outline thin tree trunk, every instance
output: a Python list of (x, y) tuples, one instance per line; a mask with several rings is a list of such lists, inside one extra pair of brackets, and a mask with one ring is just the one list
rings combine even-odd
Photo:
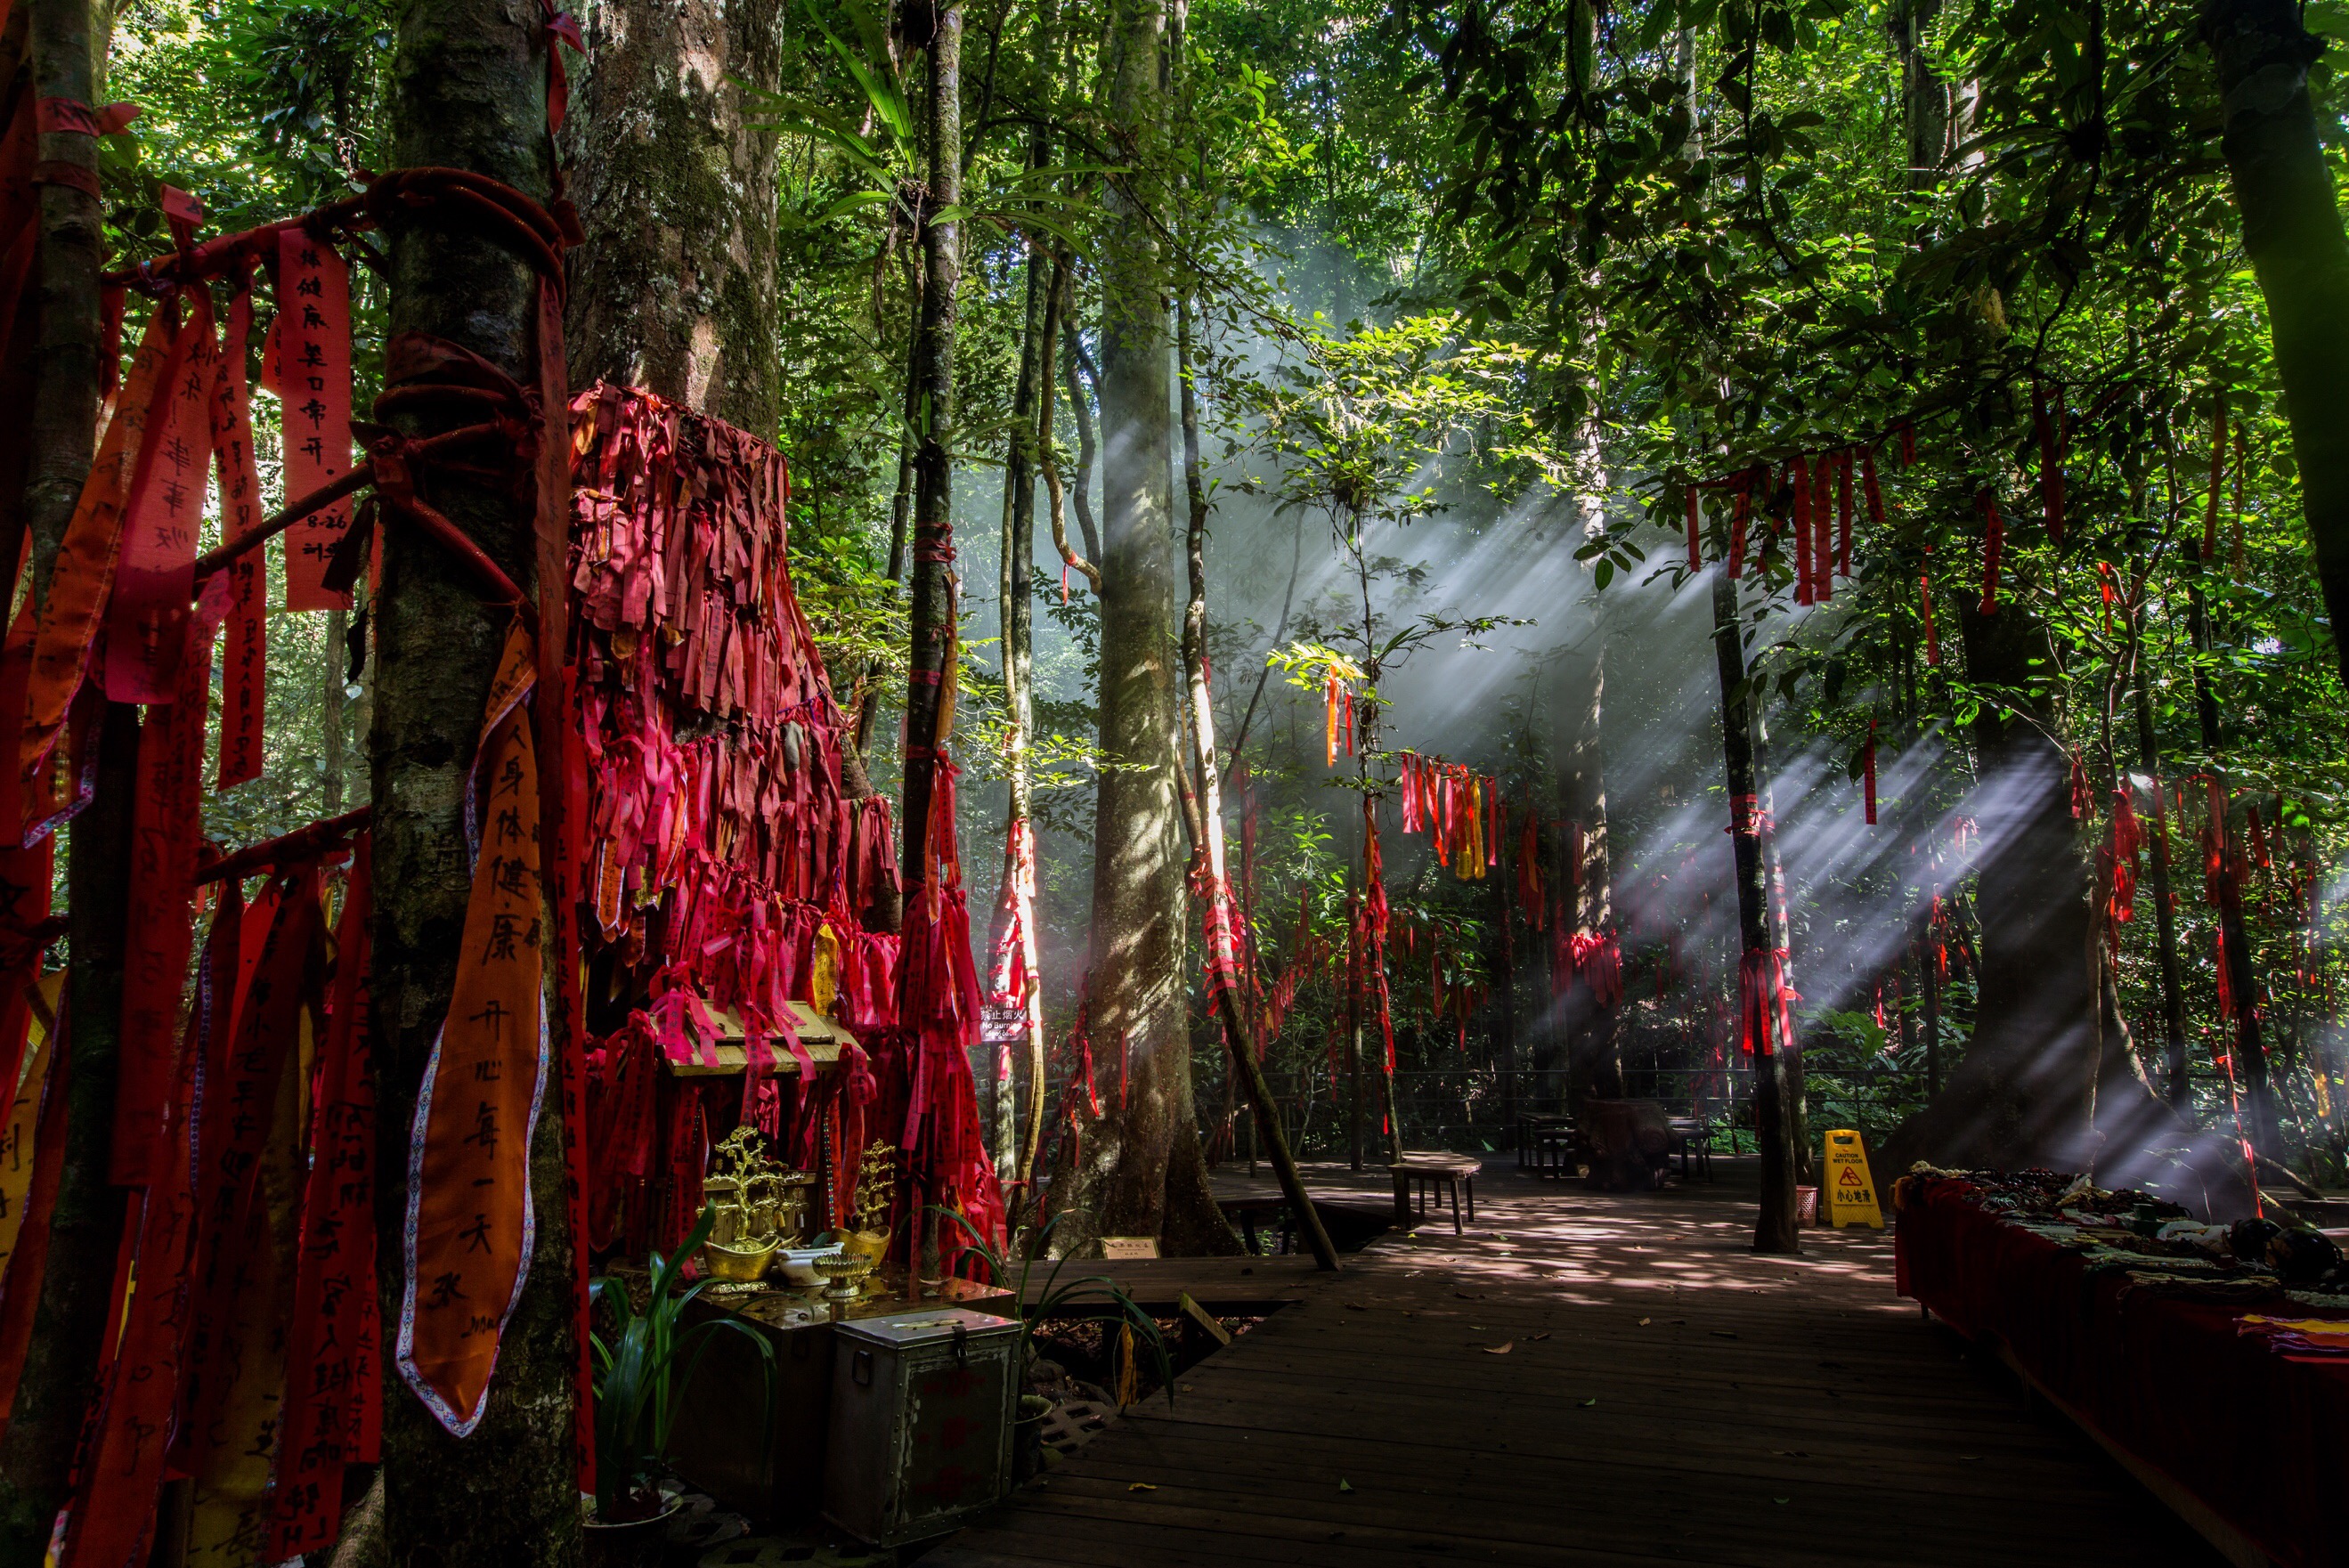
[[(378, 671), (370, 748), (376, 895), (370, 959), (379, 1155), (376, 1217), (386, 1331), (399, 1322), (410, 1126), (427, 1062), (450, 1001), (471, 881), (461, 821), (465, 779), (506, 628), (444, 548), (407, 529), (382, 536), (382, 592), (375, 602)], [(391, 1563), (430, 1561), (440, 1568), (574, 1568), (582, 1551), (574, 1446), (574, 1338), (572, 1239), (567, 1231), (563, 1116), (542, 1115), (529, 1156), (536, 1233), (526, 1284), (504, 1332), (483, 1416), (469, 1438), (452, 1438), (387, 1366), (384, 1423), (385, 1529)], [(477, 170), (543, 201), (553, 199), (552, 149), (543, 134), (546, 40), (540, 17), (490, 0), (419, 0), (400, 11), (389, 108), (395, 164)], [(512, 252), (464, 227), (421, 223), (391, 229), (388, 331), (425, 333), (482, 356), (526, 387), (535, 384), (536, 277)], [(518, 583), (533, 583), (533, 531), (504, 486), (450, 475), (435, 480), (434, 500)], [(417, 435), (462, 421), (437, 414), (409, 421)], [(547, 409), (554, 439), (562, 438), (562, 410)]]
[[(1737, 586), (1722, 563), (1713, 567), (1712, 590), (1716, 660), (1723, 696), (1722, 720), (1727, 789), (1730, 796), (1741, 949), (1748, 956), (1772, 949), (1764, 850), (1758, 829), (1758, 783), (1737, 601)], [(1791, 1041), (1780, 1040), (1776, 1050), (1754, 1061), (1761, 1187), (1754, 1244), (1758, 1253), (1799, 1253), (1795, 1196), (1795, 1156), (1786, 1068)]]
[[(1183, 460), (1188, 517), (1185, 551), (1189, 586), (1182, 638), (1202, 792), (1200, 803), (1212, 896), (1229, 899), (1218, 766), (1207, 662), (1206, 540), (1209, 511), (1201, 460), (1189, 295), (1178, 295), (1178, 352)], [(1271, 1160), (1284, 1197), (1321, 1271), (1336, 1272), (1340, 1266), (1335, 1249), (1306, 1189), (1278, 1119), (1277, 1105), (1258, 1063), (1254, 1031), (1239, 1003), (1240, 975), (1234, 975), (1229, 985), (1210, 984), (1229, 1058), (1228, 1085), (1244, 1085), (1260, 1145)], [(1246, 964), (1245, 945), (1234, 956)]]
[[(1207, 1189), (1193, 1099), (1186, 999), (1183, 837), (1176, 739), (1181, 727), (1174, 603), (1168, 317), (1164, 258), (1143, 207), (1158, 192), (1137, 173), (1120, 176), (1109, 191), (1102, 243), (1102, 411), (1105, 452), (1100, 568), (1100, 718), (1102, 748), (1117, 766), (1102, 770), (1097, 790), (1092, 927), (1092, 1029), (1097, 1045), (1131, 1053), (1127, 1101), (1090, 1131), (1071, 1181), (1071, 1248), (1102, 1234), (1157, 1235), (1169, 1255), (1238, 1250)], [(1164, 134), (1167, 18), (1163, 0), (1116, 0), (1102, 77), (1109, 120), (1129, 166), (1146, 170)]]
[(912, 665), (907, 696), (902, 830), (903, 881), (908, 893), (923, 881), (930, 800), (936, 775), (942, 690), (954, 653), (952, 459), (956, 403), (955, 354), (960, 262), (959, 220), (933, 215), (960, 203), (960, 53), (963, 16), (958, 4), (940, 5), (928, 50), (926, 105), (928, 183), (921, 203), (921, 245), (924, 277), (915, 348), (911, 397), (916, 398), (911, 618)]
[[(61, 1037), (66, 1047), (67, 1142), (31, 1342), (0, 1451), (0, 1568), (37, 1568), (46, 1556), (57, 1511), (67, 1503), (76, 1450), (97, 1368), (125, 1209), (125, 1192), (108, 1184), (125, 965), (123, 922), (128, 905), (138, 711), (108, 704), (101, 720), (95, 797), (70, 827), (67, 894), (72, 961)], [(99, 362), (98, 268), (104, 244), (97, 200), (72, 185), (51, 180), (38, 187), (38, 336), (23, 509), (31, 541), (34, 603), (46, 605), (54, 562), (94, 458)], [(93, 102), (97, 98), (90, 0), (28, 0), (32, 89), (41, 98)], [(79, 132), (41, 129), (37, 157), (96, 174), (96, 139)]]
[[(2241, 1083), (2241, 1112), (2245, 1131), (2257, 1153), (2272, 1160), (2280, 1156), (2280, 1136), (2261, 1017), (2260, 988), (2242, 908), (2240, 874), (2245, 867), (2230, 821), (2223, 816), (2209, 826), (2220, 848), (2222, 865), (2217, 883), (2219, 922), (2227, 984), (2235, 1006), (2229, 1049)], [(2194, 651), (2193, 681), (2200, 739), (2219, 779), (2218, 800), (2230, 798), (2224, 771), (2219, 761), (2223, 742), (2219, 707), (2209, 675), (2212, 636), (2203, 581), (2212, 563), (2199, 556), (2198, 548), (2189, 580), (2189, 634)]]
[[(2339, 395), (2342, 366), (2349, 364), (2349, 248), (2307, 83), (2307, 71), (2323, 46), (2305, 29), (2295, 0), (2212, 0), (2203, 8), (2202, 33), (2216, 59), (2225, 129), (2221, 140), (2241, 218), (2243, 244), (2261, 288), (2320, 580), (2333, 626), (2349, 626), (2349, 399)], [(2349, 636), (2335, 636), (2335, 655), (2344, 681), (2349, 684)]]
[(777, 134), (751, 127), (748, 91), (778, 85), (783, 8), (754, 0), (607, 0), (585, 11), (588, 67), (575, 88), (564, 133), (573, 193), (586, 235), (571, 262), (568, 302), (570, 366), (574, 391), (599, 379), (639, 387), (771, 441), (781, 404), (774, 335), (779, 159)]
[[(1571, 692), (1570, 738), (1561, 779), (1566, 816), (1582, 828), (1581, 861), (1571, 868), (1574, 903), (1574, 934), (1587, 942), (1601, 941), (1612, 934), (1611, 886), (1602, 735), (1605, 670), (1605, 635), (1602, 619), (1589, 663), (1588, 683)], [(1624, 1094), (1616, 1006), (1603, 1004), (1578, 972), (1567, 991), (1567, 1051), (1568, 1106), (1578, 1111), (1587, 1099), (1619, 1099)]]
[(2155, 806), (2162, 820), (2150, 838), (2150, 881), (2154, 904), (2167, 1074), (2166, 1097), (2181, 1116), (2192, 1117), (2182, 966), (2178, 935), (2166, 808), (2161, 798), (2163, 774), (2148, 678), (2141, 661), (2135, 693), (2135, 717), (2140, 758), (2157, 792)]
[(335, 608), (327, 613), (320, 713), (322, 738), (322, 789), (325, 817), (342, 813), (347, 770), (345, 648), (348, 612)]

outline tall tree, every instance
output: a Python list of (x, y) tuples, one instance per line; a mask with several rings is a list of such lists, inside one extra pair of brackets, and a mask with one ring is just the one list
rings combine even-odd
[(2203, 35), (2217, 59), (2224, 127), (2221, 141), (2242, 222), (2242, 242), (2266, 301), (2276, 369), (2284, 395), (2308, 528), (2332, 624), (2337, 668), (2349, 682), (2349, 400), (2339, 394), (2340, 367), (2349, 363), (2349, 242), (2336, 201), (2333, 174), (2322, 149), (2307, 73), (2324, 46), (2302, 25), (2302, 9), (2292, 0), (2210, 0), (2202, 12)]
[[(34, 1568), (45, 1559), (57, 1511), (66, 1503), (78, 1435), (98, 1362), (127, 1195), (107, 1182), (120, 1033), (138, 727), (137, 708), (109, 702), (102, 707), (94, 797), (70, 826), (66, 886), (72, 963), (61, 1028), (67, 1142), (29, 1348), (0, 1450), (0, 1566)], [(93, 459), (101, 356), (98, 270), (105, 242), (99, 214), (97, 139), (79, 130), (42, 126), (37, 157), (55, 167), (38, 187), (38, 348), (22, 513), (31, 543), (31, 595), (46, 605), (53, 566)], [(30, 0), (31, 83), (40, 100), (88, 104), (97, 97), (96, 62), (103, 56), (89, 0)]]
[(1184, 824), (1177, 795), (1179, 731), (1172, 488), (1169, 272), (1153, 208), (1162, 189), (1146, 172), (1163, 157), (1167, 126), (1168, 18), (1164, 0), (1116, 0), (1110, 11), (1102, 74), (1103, 105), (1123, 172), (1111, 183), (1102, 234), (1100, 409), (1103, 448), (1100, 552), (1100, 738), (1105, 757), (1095, 805), (1090, 1027), (1104, 1048), (1123, 1050), (1129, 1064), (1125, 1099), (1083, 1140), (1080, 1165), (1062, 1176), (1071, 1245), (1107, 1233), (1158, 1236), (1168, 1253), (1236, 1250), (1237, 1243), (1209, 1193), (1194, 1108), (1185, 973)]
[(779, 163), (776, 133), (754, 127), (746, 101), (753, 91), (777, 86), (783, 6), (753, 0), (613, 0), (586, 9), (589, 67), (574, 96), (564, 135), (585, 240), (574, 257), (567, 315), (573, 387), (602, 380), (642, 387), (767, 438), (774, 438), (779, 402), (774, 320)]
[[(1613, 939), (1613, 907), (1602, 731), (1605, 684), (1606, 637), (1604, 610), (1593, 603), (1595, 624), (1587, 658), (1568, 659), (1564, 719), (1568, 739), (1559, 758), (1561, 809), (1568, 825), (1559, 849), (1565, 860), (1575, 953), (1593, 953)], [(1585, 967), (1579, 963), (1565, 991), (1563, 1017), (1568, 1104), (1578, 1108), (1588, 1099), (1619, 1098), (1624, 1091), (1618, 1037), (1618, 1005), (1594, 989)]]
[[(378, 1128), (378, 1233), (386, 1326), (399, 1324), (410, 1128), (424, 1073), (450, 1002), (472, 878), (462, 820), (468, 773), (506, 625), (447, 549), (408, 528), (383, 532), (371, 752), (375, 883), (371, 980)], [(541, 1116), (529, 1156), (536, 1231), (525, 1284), (502, 1336), (482, 1418), (467, 1439), (453, 1438), (396, 1375), (387, 1372), (383, 1443), (386, 1539), (393, 1563), (428, 1557), (446, 1568), (574, 1568), (582, 1548), (574, 1463), (573, 1240), (566, 1226), (562, 1116)], [(544, 203), (554, 196), (553, 149), (545, 126), (548, 36), (541, 15), (487, 0), (417, 0), (399, 11), (389, 114), (396, 164), (477, 171)], [(425, 334), (480, 356), (526, 387), (538, 384), (539, 278), (528, 263), (482, 229), (427, 220), (398, 224), (389, 237), (388, 332)], [(434, 479), (434, 502), (517, 583), (535, 582), (533, 520), (508, 486), (450, 474)], [(442, 404), (401, 414), (413, 434), (449, 428), (480, 416)], [(563, 412), (552, 407), (548, 440), (566, 440)]]

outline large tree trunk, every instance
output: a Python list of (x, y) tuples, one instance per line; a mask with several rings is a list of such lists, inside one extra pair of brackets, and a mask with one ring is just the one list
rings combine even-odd
[[(72, 967), (66, 1002), (67, 1144), (30, 1345), (0, 1453), (0, 1565), (36, 1568), (45, 1558), (56, 1513), (67, 1501), (76, 1449), (97, 1367), (125, 1208), (125, 1191), (108, 1184), (125, 961), (124, 944), (138, 718), (135, 707), (108, 704), (103, 717), (95, 797), (70, 827), (67, 898)], [(32, 593), (45, 604), (54, 562), (92, 462), (98, 397), (99, 321), (98, 274), (103, 242), (98, 201), (71, 184), (51, 181), (39, 187), (38, 347), (23, 511), (32, 542)], [(31, 88), (43, 98), (95, 101), (95, 51), (89, 0), (30, 0)], [(76, 131), (41, 130), (37, 156), (96, 174), (96, 139)]]
[[(2091, 1170), (2104, 1185), (2152, 1188), (2227, 1215), (2248, 1208), (2248, 1188), (2216, 1140), (2198, 1134), (2148, 1089), (2118, 1031), (2106, 1030), (2088, 875), (2070, 811), (2070, 760), (2049, 737), (2051, 719), (2033, 693), (2033, 670), (2053, 667), (2046, 626), (2020, 603), (2010, 602), (1990, 615), (1961, 603), (1961, 623), (1969, 676), (1977, 686), (2023, 694), (2018, 713), (1985, 707), (1973, 727), (1980, 777), (1971, 803), (1980, 831), (1974, 904), (1980, 923), (1976, 1019), (1971, 1044), (1936, 1097), (1886, 1140), (1886, 1168), (1896, 1174), (1920, 1158), (1940, 1166)], [(2192, 1145), (2183, 1162), (2161, 1151)]]
[[(1130, 1065), (1126, 1100), (1089, 1130), (1056, 1209), (1070, 1214), (1061, 1242), (1072, 1250), (1102, 1234), (1156, 1235), (1168, 1254), (1232, 1250), (1237, 1244), (1208, 1191), (1194, 1109), (1186, 1000), (1183, 824), (1177, 796), (1178, 732), (1171, 480), (1169, 327), (1165, 261), (1143, 205), (1153, 192), (1113, 182), (1103, 232), (1101, 410), (1104, 449), (1100, 551), (1100, 720), (1102, 747), (1114, 765), (1102, 771), (1096, 799), (1091, 1029), (1100, 1051), (1124, 1051)], [(1164, 139), (1166, 15), (1163, 0), (1116, 0), (1103, 75), (1109, 119), (1126, 163), (1145, 165)]]
[[(1766, 953), (1775, 948), (1768, 909), (1768, 872), (1759, 825), (1759, 776), (1754, 743), (1753, 693), (1746, 684), (1736, 583), (1722, 563), (1713, 569), (1712, 597), (1717, 670), (1723, 696), (1722, 723), (1738, 910), (1739, 946), (1744, 956)], [(1800, 1252), (1795, 1203), (1796, 1150), (1790, 1077), (1796, 1065), (1795, 1041), (1776, 1038), (1775, 1050), (1754, 1058), (1757, 1145), (1761, 1161), (1761, 1191), (1753, 1245), (1758, 1253), (1789, 1253)]]
[(745, 88), (771, 89), (777, 84), (782, 6), (749, 0), (606, 0), (587, 12), (590, 66), (577, 87), (564, 136), (586, 241), (573, 258), (568, 308), (571, 377), (574, 390), (600, 379), (642, 387), (769, 439), (775, 436), (779, 404), (774, 325), (778, 160), (776, 136), (746, 124)]
[[(471, 881), (461, 820), (464, 786), (506, 626), (445, 550), (411, 529), (389, 527), (382, 536), (382, 590), (376, 602), (377, 675), (370, 747), (376, 890), (371, 955), (379, 1148), (377, 1218), (386, 1334), (399, 1321), (410, 1126), (426, 1062), (449, 1004)], [(566, 1221), (563, 1119), (552, 1099), (530, 1150), (536, 1233), (525, 1288), (504, 1333), (482, 1419), (468, 1439), (451, 1438), (385, 1361), (385, 1529), (391, 1563), (432, 1562), (439, 1568), (571, 1568), (579, 1561), (581, 1511), (574, 1470), (573, 1257)], [(547, 201), (554, 178), (544, 125), (545, 36), (540, 11), (489, 0), (415, 0), (400, 11), (390, 108), (395, 163), (474, 170)], [(525, 386), (535, 385), (536, 276), (510, 252), (465, 226), (418, 223), (391, 232), (388, 331), (427, 333), (481, 356)], [(447, 476), (434, 479), (434, 501), (519, 583), (533, 583), (533, 521), (500, 485)], [(413, 428), (445, 428), (474, 415), (434, 412)], [(564, 439), (564, 413), (552, 408), (550, 439)]]
[(2218, 64), (2225, 130), (2221, 140), (2241, 217), (2244, 243), (2268, 307), (2272, 345), (2320, 579), (2334, 631), (2336, 660), (2345, 684), (2349, 679), (2349, 400), (2340, 394), (2341, 367), (2349, 364), (2349, 250), (2307, 85), (2307, 70), (2323, 46), (2303, 27), (2295, 0), (2207, 0), (2201, 26)]

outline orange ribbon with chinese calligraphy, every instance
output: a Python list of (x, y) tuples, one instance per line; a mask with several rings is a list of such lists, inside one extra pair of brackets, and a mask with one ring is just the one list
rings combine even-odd
[(489, 700), (468, 815), (480, 826), (473, 878), (450, 1007), (426, 1067), (410, 1136), (402, 1305), (397, 1355), (400, 1374), (446, 1429), (461, 1438), (480, 1420), (503, 1328), (522, 1294), (534, 1237), (528, 1151), (541, 1106), (547, 1065), (537, 768), (531, 726), (522, 705), (535, 683), (533, 639), (519, 623), (511, 630)]
[(91, 662), (90, 655), (114, 583), (126, 506), (151, 454), (163, 421), (149, 418), (160, 391), (170, 386), (189, 339), (173, 327), (170, 304), (160, 305), (151, 318), (61, 545), (36, 634), (18, 764), (26, 792), (26, 841), (43, 835), (74, 809), (79, 779), (57, 778), (57, 749)]

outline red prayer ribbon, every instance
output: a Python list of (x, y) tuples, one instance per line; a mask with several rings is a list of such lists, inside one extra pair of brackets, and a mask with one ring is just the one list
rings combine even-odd
[[(273, 338), (277, 352), (273, 378), (283, 405), (285, 486), (287, 496), (305, 496), (351, 471), (351, 339), (347, 263), (329, 242), (292, 226), (279, 232), (278, 310)], [(314, 511), (290, 527), (285, 535), (286, 609), (296, 611), (350, 607), (351, 596), (324, 585), (330, 559), (351, 524), (352, 504), (347, 497)]]

